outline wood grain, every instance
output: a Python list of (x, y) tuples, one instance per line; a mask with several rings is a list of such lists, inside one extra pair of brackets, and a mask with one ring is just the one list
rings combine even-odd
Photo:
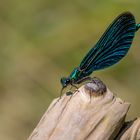
[[(126, 115), (130, 107), (130, 103), (125, 102), (119, 98), (114, 96), (112, 92), (107, 88), (100, 86), (104, 83), (97, 83), (88, 83), (80, 87), (77, 92), (76, 91), (73, 95), (67, 96), (65, 93), (60, 100), (60, 98), (54, 99), (48, 109), (43, 116), (39, 123), (30, 136), (27, 140), (114, 140), (117, 135), (119, 140), (128, 140), (129, 135), (133, 136), (129, 133), (132, 133), (134, 137), (139, 137), (134, 135), (139, 135), (139, 130), (140, 122), (139, 118), (136, 122), (134, 122), (132, 126), (124, 132), (124, 130), (120, 131), (124, 123)], [(136, 139), (131, 139), (134, 140)]]

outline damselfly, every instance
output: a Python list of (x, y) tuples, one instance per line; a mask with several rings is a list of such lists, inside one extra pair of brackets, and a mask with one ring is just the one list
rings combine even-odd
[(106, 68), (113, 65), (114, 64), (121, 60), (127, 53), (132, 43), (135, 33), (140, 27), (140, 23), (138, 24), (136, 24), (134, 16), (129, 12), (125, 12), (121, 14), (111, 23), (111, 24), (104, 33), (96, 44), (97, 45), (93, 46), (85, 56), (81, 62), (72, 72), (69, 77), (65, 77), (61, 78), (61, 82), (62, 86), (61, 94), (62, 94), (62, 90), (70, 84), (71, 85), (76, 87), (75, 84), (78, 84), (82, 82), (83, 80), (90, 79), (89, 75), (94, 71)]

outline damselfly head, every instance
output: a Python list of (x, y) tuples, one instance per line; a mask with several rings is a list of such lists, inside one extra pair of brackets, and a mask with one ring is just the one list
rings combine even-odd
[(66, 86), (70, 84), (70, 79), (66, 77), (62, 77), (64, 78), (61, 78), (61, 83), (62, 87), (68, 87)]

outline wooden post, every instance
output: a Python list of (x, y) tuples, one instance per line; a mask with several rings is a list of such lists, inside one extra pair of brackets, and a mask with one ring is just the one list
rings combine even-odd
[[(48, 109), (43, 116), (39, 123), (30, 136), (27, 140), (113, 140), (117, 137), (121, 140), (127, 140), (131, 137), (135, 137), (137, 134), (137, 138), (140, 140), (140, 134), (137, 132), (140, 132), (140, 121), (139, 119), (135, 122), (131, 126), (127, 128), (127, 131), (120, 131), (124, 123), (125, 117), (127, 113), (131, 103), (124, 102), (119, 98), (115, 97), (111, 91), (105, 87), (105, 85), (99, 80), (95, 80), (91, 83), (88, 83), (79, 88), (77, 92), (72, 95), (68, 96), (64, 94), (61, 99), (58, 98), (53, 101)], [(134, 138), (130, 140), (135, 140)]]

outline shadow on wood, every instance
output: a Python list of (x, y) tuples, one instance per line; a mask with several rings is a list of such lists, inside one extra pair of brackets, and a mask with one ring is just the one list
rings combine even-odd
[(105, 85), (99, 80), (89, 83), (88, 83), (80, 87), (77, 92), (72, 95), (68, 96), (64, 94), (61, 99), (58, 98), (53, 101), (48, 109), (43, 116), (39, 123), (30, 136), (27, 140), (115, 140), (113, 139), (122, 140), (129, 140), (127, 139), (136, 140), (140, 139), (140, 121), (139, 119), (135, 121), (131, 125), (124, 129), (122, 129), (126, 115), (130, 106), (130, 103), (124, 102), (119, 98), (115, 97), (111, 91), (105, 87)]

